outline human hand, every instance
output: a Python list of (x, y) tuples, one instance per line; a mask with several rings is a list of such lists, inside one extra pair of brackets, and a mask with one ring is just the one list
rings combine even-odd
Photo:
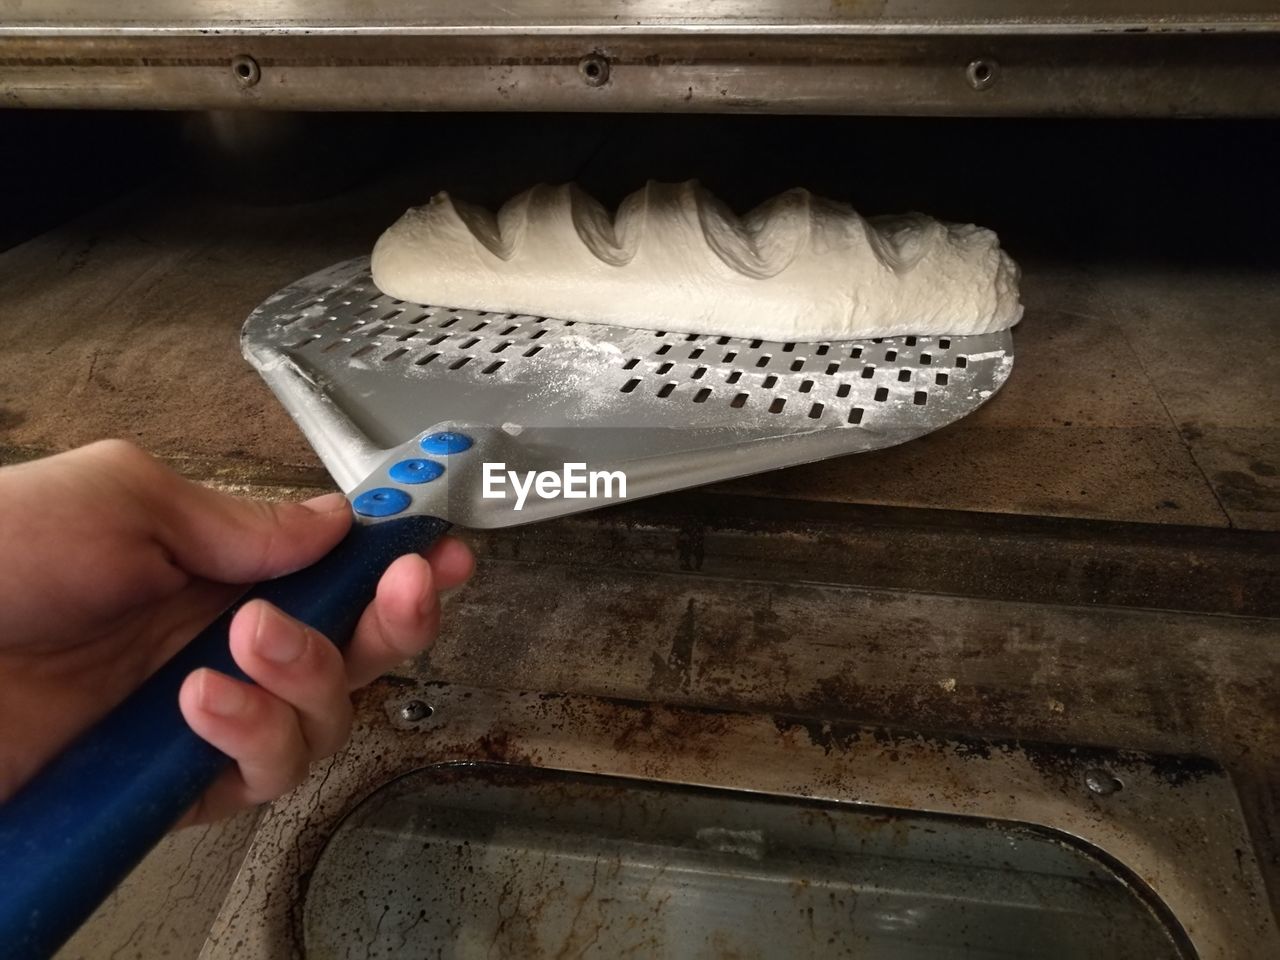
[[(336, 545), (352, 523), (348, 502), (337, 492), (302, 504), (245, 501), (189, 482), (129, 443), (107, 440), (46, 459), (0, 469), (0, 803), (76, 737), (112, 709), (243, 592), (245, 585), (309, 566)], [(205, 668), (188, 675), (178, 698), (183, 715), (196, 733), (235, 760), (188, 814), (183, 824), (212, 821), (244, 807), (274, 799), (300, 783), (310, 763), (337, 751), (349, 736), (352, 711), (349, 693), (432, 644), (439, 628), (438, 591), (462, 585), (473, 570), (472, 554), (460, 541), (445, 537), (425, 555), (400, 556), (385, 573), (345, 652), (263, 600), (251, 601), (238, 611), (229, 627), (232, 656), (256, 686)]]

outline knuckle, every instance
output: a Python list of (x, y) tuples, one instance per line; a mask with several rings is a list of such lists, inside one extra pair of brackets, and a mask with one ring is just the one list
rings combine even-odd
[(110, 438), (94, 442), (85, 448), (87, 453), (107, 461), (113, 465), (133, 471), (149, 469), (155, 462), (151, 455), (132, 442), (124, 439)]
[(167, 495), (173, 495), (176, 489), (175, 484), (186, 483), (176, 473), (144, 449), (128, 440), (113, 438), (97, 441), (83, 448), (83, 452), (103, 465), (124, 491), (140, 502), (153, 502)]
[(121, 438), (106, 438), (94, 442), (88, 445), (88, 449), (95, 451), (99, 455), (125, 459), (145, 455), (141, 448), (131, 441)]
[(263, 501), (251, 500), (246, 502), (250, 504), (251, 527), (256, 535), (251, 540), (256, 566), (260, 577), (270, 570), (277, 549), (279, 526), (279, 516), (273, 504)]

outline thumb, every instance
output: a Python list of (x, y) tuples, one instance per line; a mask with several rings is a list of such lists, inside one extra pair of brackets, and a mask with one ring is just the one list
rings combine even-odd
[(348, 530), (352, 512), (345, 496), (334, 492), (302, 503), (257, 501), (238, 498), (191, 482), (176, 475), (159, 512), (158, 538), (183, 570), (203, 578), (230, 583), (251, 583), (283, 575), (313, 563), (332, 549)]

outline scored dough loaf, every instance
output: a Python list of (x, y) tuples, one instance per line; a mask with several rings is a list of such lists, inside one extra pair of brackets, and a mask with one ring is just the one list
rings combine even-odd
[(799, 187), (778, 195), (740, 218), (697, 183), (650, 183), (625, 199), (614, 216), (576, 185), (538, 185), (507, 202), (497, 214), (439, 193), (423, 206), (410, 209), (378, 238), (372, 257), (373, 281), (384, 293), (405, 301), (670, 331), (789, 341), (836, 340), (883, 336), (986, 333), (1010, 327), (1021, 318), (1017, 265), (1001, 250), (994, 232), (974, 225), (946, 224), (920, 214), (866, 219), (844, 204), (820, 198)]

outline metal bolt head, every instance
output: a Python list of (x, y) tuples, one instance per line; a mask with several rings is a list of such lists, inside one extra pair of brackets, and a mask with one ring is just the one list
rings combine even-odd
[(1123, 787), (1122, 781), (1112, 773), (1102, 768), (1092, 768), (1085, 771), (1085, 785), (1091, 793), (1100, 796), (1110, 796), (1120, 791)]
[(995, 83), (999, 69), (998, 63), (994, 60), (979, 58), (970, 62), (966, 68), (966, 75), (972, 88), (978, 91), (986, 90)]
[(246, 55), (240, 55), (233, 58), (231, 62), (231, 68), (233, 76), (242, 86), (251, 87), (257, 84), (261, 77), (261, 71), (258, 63), (253, 57)]
[(578, 65), (578, 73), (589, 86), (597, 87), (602, 86), (609, 81), (610, 73), (610, 64), (607, 58), (598, 54), (593, 54), (583, 58)]
[(422, 700), (411, 700), (402, 705), (399, 712), (402, 719), (407, 722), (418, 722), (429, 718), (433, 713), (433, 708)]

